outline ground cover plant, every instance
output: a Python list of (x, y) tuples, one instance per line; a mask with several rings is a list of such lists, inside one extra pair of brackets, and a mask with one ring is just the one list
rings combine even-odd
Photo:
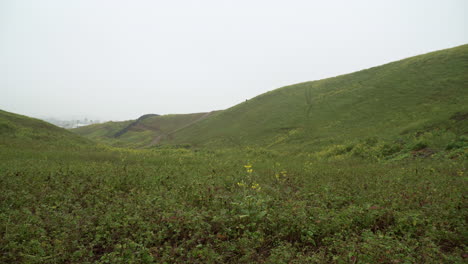
[(466, 207), (466, 160), (462, 155), (456, 159), (419, 157), (386, 163), (357, 158), (342, 160), (318, 160), (314, 157), (250, 148), (212, 151), (180, 149), (135, 150), (102, 149), (74, 151), (23, 151), (3, 147), (0, 152), (0, 262), (5, 263), (463, 263), (467, 256)]
[(36, 119), (0, 111), (0, 263), (466, 263), (468, 258), (467, 206), (468, 124), (467, 92), (468, 44), (337, 77), (280, 88), (223, 111), (181, 115), (145, 115), (136, 120), (99, 124), (68, 131)]

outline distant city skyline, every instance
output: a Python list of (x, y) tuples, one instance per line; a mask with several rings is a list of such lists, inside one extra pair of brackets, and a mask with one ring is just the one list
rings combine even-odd
[(67, 128), (74, 128), (82, 126), (84, 126), (92, 124), (101, 123), (101, 120), (96, 120), (84, 118), (80, 119), (81, 118), (75, 119), (65, 120), (61, 119), (42, 117), (37, 117), (40, 119), (60, 127)]
[(327, 1), (265, 1), (238, 1), (216, 0), (192, 1), (119, 1), (8, 0), (0, 2), (0, 109), (39, 118), (55, 118), (65, 120), (84, 118), (115, 121), (135, 119), (144, 114), (171, 114), (205, 112), (228, 108), (265, 92), (291, 84), (336, 76), (380, 65), (412, 56), (468, 43), (468, 1), (456, 0), (374, 1), (370, 0), (348, 1), (341, 0)]

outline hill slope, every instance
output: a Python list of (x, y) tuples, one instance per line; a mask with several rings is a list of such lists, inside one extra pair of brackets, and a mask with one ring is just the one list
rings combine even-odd
[(468, 108), (468, 44), (458, 47), (430, 53), (349, 74), (317, 81), (296, 84), (271, 91), (228, 109), (173, 134), (166, 144), (190, 143), (194, 145), (214, 146), (257, 145), (273, 147), (296, 146), (302, 149), (316, 149), (322, 146), (371, 137), (390, 139), (396, 139), (402, 136), (436, 127), (449, 130), (458, 135), (467, 134), (467, 123), (465, 118)]
[(171, 138), (172, 133), (191, 125), (211, 115), (213, 112), (208, 113), (179, 114), (169, 115), (163, 115), (163, 116), (151, 114), (142, 116), (136, 120), (132, 120), (120, 122), (109, 122), (81, 127), (71, 130), (74, 132), (95, 141), (105, 143), (113, 146), (124, 147), (147, 147), (158, 143), (162, 140)]
[(54, 147), (66, 148), (73, 147), (89, 146), (93, 145), (90, 141), (66, 130), (40, 120), (0, 110), (0, 146), (28, 148), (37, 148), (41, 149), (45, 148)]

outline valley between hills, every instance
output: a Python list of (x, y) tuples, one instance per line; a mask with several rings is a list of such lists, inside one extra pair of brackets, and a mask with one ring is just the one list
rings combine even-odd
[(202, 113), (165, 115), (147, 114), (133, 120), (97, 124), (66, 130), (40, 120), (0, 110), (0, 262), (5, 263), (464, 263), (468, 257), (467, 211), (468, 119), (468, 45), (428, 53), (344, 75), (282, 87), (260, 95), (228, 109)]

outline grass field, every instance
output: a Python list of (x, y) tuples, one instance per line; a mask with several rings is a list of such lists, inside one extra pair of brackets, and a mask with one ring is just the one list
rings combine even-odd
[(111, 150), (71, 152), (33, 152), (3, 149), (0, 153), (0, 209), (1, 250), (0, 261), (4, 263), (291, 263), (462, 263), (467, 251), (466, 219), (467, 215), (466, 186), (466, 161), (443, 159), (416, 159), (386, 164), (369, 162), (361, 159), (327, 162), (314, 161), (306, 156), (294, 156), (246, 148), (220, 151), (167, 150), (147, 151)]
[(0, 111), (0, 263), (364, 263), (466, 263), (468, 258), (467, 231), (468, 208), (467, 193), (468, 139), (467, 79), (468, 45), (465, 45), (334, 78), (280, 88), (223, 111), (185, 115), (145, 116), (137, 120), (92, 125), (74, 130), (88, 139), (36, 119)]

